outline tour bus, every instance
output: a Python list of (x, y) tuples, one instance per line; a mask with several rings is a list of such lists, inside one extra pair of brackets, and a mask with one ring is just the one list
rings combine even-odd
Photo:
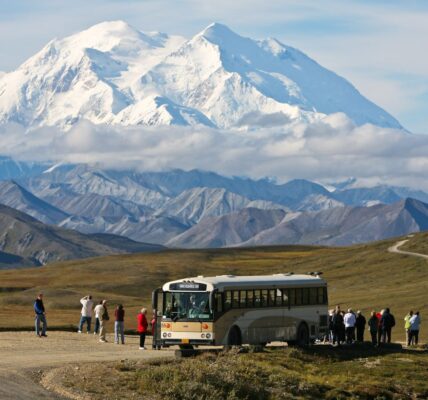
[(153, 292), (153, 308), (157, 310), (158, 320), (154, 339), (157, 348), (178, 345), (183, 348), (191, 348), (200, 345), (211, 345), (238, 346), (243, 344), (264, 345), (270, 342), (281, 341), (303, 346), (327, 333), (328, 326), (328, 310), (327, 283), (318, 272), (304, 274), (295, 274), (291, 273), (257, 276), (242, 276), (226, 275), (211, 277), (198, 276), (169, 282)]

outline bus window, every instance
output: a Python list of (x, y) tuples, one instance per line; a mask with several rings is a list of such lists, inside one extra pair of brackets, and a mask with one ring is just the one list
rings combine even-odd
[(269, 290), (268, 291), (268, 306), (275, 306), (276, 295), (276, 291), (275, 289), (271, 289)]
[(265, 290), (261, 290), (262, 295), (261, 298), (261, 305), (262, 307), (266, 307), (268, 304), (268, 290), (264, 289)]
[(309, 291), (310, 292), (309, 299), (311, 305), (319, 304), (318, 303), (318, 288), (310, 288)]
[(300, 289), (295, 289), (295, 305), (297, 306), (301, 306), (302, 304), (302, 289), (298, 288)]
[(328, 304), (328, 298), (327, 287), (324, 287), (323, 289), (324, 299), (323, 305), (324, 304)]
[(284, 306), (288, 306), (289, 304), (289, 299), (288, 290), (286, 289), (282, 289), (282, 305)]
[(295, 306), (296, 304), (296, 290), (294, 289), (289, 289), (288, 292), (289, 298), (289, 302), (290, 306)]
[(303, 288), (302, 291), (303, 291), (303, 295), (302, 304), (304, 305), (308, 305), (310, 304), (309, 293), (309, 288)]
[(257, 307), (261, 307), (262, 303), (261, 294), (261, 290), (255, 290), (254, 293), (254, 306)]
[(318, 288), (317, 289), (318, 295), (317, 299), (317, 303), (320, 304), (324, 304), (324, 288), (320, 287)]
[(276, 306), (281, 306), (283, 303), (283, 294), (282, 296), (283, 290), (281, 289), (277, 289), (275, 290), (276, 298), (276, 303), (275, 301)]
[(219, 313), (223, 312), (223, 297), (221, 293), (217, 293), (215, 299), (216, 307), (216, 311)]
[(250, 308), (254, 307), (254, 291), (252, 290), (248, 290), (247, 293), (247, 301), (246, 306)]
[(227, 310), (231, 308), (232, 302), (231, 293), (230, 291), (226, 291), (224, 295), (225, 295), (225, 299), (224, 306), (225, 310)]
[(243, 291), (240, 291), (240, 306), (241, 308), (245, 308), (246, 306), (246, 298), (247, 292), (245, 290), (241, 290)]
[(231, 293), (233, 293), (232, 298), (232, 308), (239, 308), (239, 294), (240, 294), (238, 290), (236, 290)]

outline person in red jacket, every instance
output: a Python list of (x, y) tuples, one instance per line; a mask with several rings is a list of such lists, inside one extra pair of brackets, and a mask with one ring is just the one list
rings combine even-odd
[(138, 323), (138, 329), (137, 329), (140, 335), (140, 345), (139, 349), (141, 350), (145, 350), (145, 339), (147, 331), (148, 325), (147, 317), (146, 316), (147, 312), (147, 308), (142, 308), (140, 313), (139, 313), (137, 317)]

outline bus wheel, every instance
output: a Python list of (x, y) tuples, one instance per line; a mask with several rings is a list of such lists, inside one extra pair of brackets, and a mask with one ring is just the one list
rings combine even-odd
[(310, 342), (309, 330), (307, 324), (303, 322), (298, 327), (296, 342), (296, 345), (300, 347), (308, 346)]
[(235, 326), (234, 326), (230, 329), (228, 337), (228, 346), (240, 346), (242, 343), (241, 333), (239, 328)]

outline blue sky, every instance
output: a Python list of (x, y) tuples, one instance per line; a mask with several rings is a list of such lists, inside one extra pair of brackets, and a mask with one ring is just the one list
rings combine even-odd
[(0, 0), (0, 71), (11, 71), (54, 37), (62, 37), (104, 20), (122, 19), (142, 30), (156, 30), (187, 36), (192, 36), (213, 21), (223, 22), (242, 35), (258, 38), (272, 36), (303, 51), (323, 65), (350, 80), (363, 94), (395, 116), (409, 130), (416, 133), (428, 133), (428, 7), (428, 0), (389, 1), (379, 0), (274, 0), (268, 2), (264, 0), (108, 0)]

